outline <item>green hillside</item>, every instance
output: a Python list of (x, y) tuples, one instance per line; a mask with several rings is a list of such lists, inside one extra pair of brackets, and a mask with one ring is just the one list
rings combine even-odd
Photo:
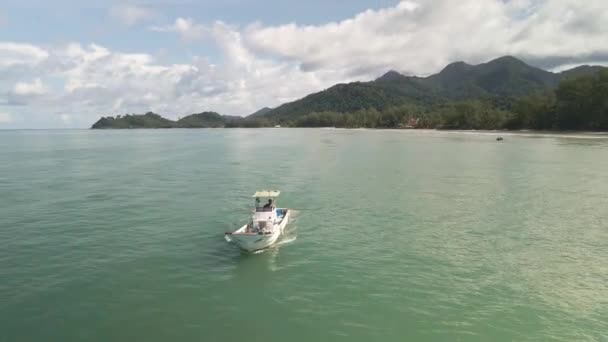
[(168, 119), (164, 118), (157, 114), (150, 112), (143, 115), (135, 115), (127, 114), (123, 116), (119, 115), (115, 117), (110, 116), (101, 118), (91, 127), (94, 129), (119, 129), (142, 128), (172, 128), (176, 126), (175, 122)]
[(274, 108), (264, 108), (245, 118), (226, 116), (213, 112), (204, 112), (187, 116), (175, 122), (153, 113), (112, 117), (103, 117), (91, 128), (194, 128), (217, 127), (271, 127), (276, 125), (306, 127), (403, 127), (410, 126), (430, 128), (461, 129), (608, 129), (607, 106), (608, 90), (604, 82), (607, 74), (606, 68), (595, 66), (583, 66), (558, 73), (554, 73), (531, 66), (511, 56), (506, 56), (478, 65), (470, 65), (463, 62), (452, 63), (437, 74), (426, 77), (405, 76), (392, 70), (373, 81), (340, 84)]
[(194, 114), (184, 117), (177, 121), (177, 126), (183, 128), (216, 128), (225, 126), (225, 118), (221, 115), (215, 112), (201, 112), (203, 113)]

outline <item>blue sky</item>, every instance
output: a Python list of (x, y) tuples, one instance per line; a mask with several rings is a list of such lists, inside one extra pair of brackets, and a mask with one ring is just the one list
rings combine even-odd
[(125, 52), (155, 51), (168, 50), (168, 61), (177, 63), (189, 60), (191, 56), (203, 54), (217, 58), (215, 49), (207, 44), (182, 44), (170, 36), (156, 35), (152, 36), (147, 26), (124, 23), (112, 13), (114, 8), (130, 5), (147, 9), (154, 13), (150, 18), (142, 21), (149, 25), (167, 23), (179, 17), (190, 18), (201, 23), (207, 23), (219, 20), (236, 25), (245, 25), (258, 21), (268, 25), (275, 25), (292, 22), (300, 24), (311, 25), (346, 19), (368, 9), (376, 9), (395, 5), (399, 1), (391, 0), (344, 0), (324, 1), (320, 0), (300, 1), (269, 0), (264, 1), (244, 0), (225, 0), (221, 1), (199, 0), (154, 0), (127, 2), (122, 1), (26, 0), (5, 0), (4, 5), (0, 5), (0, 9), (5, 19), (0, 32), (0, 40), (9, 41), (23, 41), (40, 45), (53, 44), (63, 44), (75, 41), (86, 43), (91, 42)]
[(254, 1), (250, 0), (203, 1), (185, 0), (84, 1), (61, 0), (4, 0), (0, 5), (0, 128), (82, 128), (90, 126), (99, 116), (155, 111), (172, 118), (210, 109), (228, 115), (245, 115), (265, 106), (275, 106), (341, 82), (372, 79), (391, 69), (408, 74), (427, 75), (438, 71), (448, 63), (461, 60), (471, 63), (479, 63), (507, 54), (514, 55), (545, 69), (558, 70), (582, 64), (606, 64), (608, 57), (607, 33), (608, 5), (604, 0), (483, 0), (367, 0)]

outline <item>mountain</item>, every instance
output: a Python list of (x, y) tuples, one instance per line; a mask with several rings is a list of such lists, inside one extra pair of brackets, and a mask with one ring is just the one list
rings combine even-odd
[(300, 100), (282, 105), (264, 114), (260, 117), (278, 120), (279, 122), (314, 112), (332, 111), (343, 112), (348, 112), (370, 107), (381, 108), (402, 104), (404, 100), (403, 96), (395, 89), (379, 87), (369, 83), (356, 82), (347, 84), (339, 84), (320, 92), (309, 95)]
[(225, 118), (221, 115), (215, 112), (201, 112), (203, 113), (193, 114), (180, 119), (176, 123), (178, 127), (191, 128), (213, 128), (224, 127), (225, 123)]
[(486, 63), (473, 66), (462, 62), (450, 64), (439, 73), (426, 78), (424, 82), (437, 89), (448, 98), (476, 98), (490, 96), (521, 96), (540, 89), (556, 87), (560, 79), (559, 75), (537, 68), (528, 65), (522, 61), (510, 56), (505, 56)]
[(595, 66), (583, 65), (572, 69), (561, 72), (560, 75), (563, 78), (573, 78), (582, 76), (586, 76), (593, 75), (598, 73), (602, 70), (606, 68), (605, 67), (599, 66)]
[(289, 103), (284, 104), (261, 115), (284, 123), (315, 112), (332, 112), (345, 113), (365, 109), (375, 109), (380, 111), (395, 106), (410, 104), (426, 107), (451, 101), (478, 99), (496, 99), (503, 102), (509, 99), (523, 96), (534, 92), (554, 89), (564, 78), (594, 74), (605, 68), (594, 66), (585, 66), (558, 73), (554, 73), (531, 66), (513, 56), (504, 56), (479, 65), (472, 65), (462, 62), (451, 63), (440, 72), (427, 77), (405, 76), (395, 71), (390, 71), (371, 82), (357, 82), (346, 84), (340, 84)]
[(92, 125), (91, 129), (125, 129), (148, 128), (217, 128), (224, 127), (230, 123), (241, 121), (243, 117), (231, 116), (226, 116), (213, 112), (205, 112), (189, 115), (176, 121), (164, 118), (157, 114), (149, 112), (143, 115), (133, 114), (128, 114), (123, 116), (119, 115), (115, 117), (110, 116), (100, 118), (97, 122)]
[(260, 116), (264, 115), (272, 110), (272, 108), (266, 107), (263, 108), (251, 114), (246, 116), (246, 117), (250, 118), (258, 116)]
[[(602, 97), (598, 97), (593, 104), (600, 106), (593, 110), (586, 109), (593, 118), (580, 119), (575, 112), (584, 107), (562, 107), (566, 103), (587, 91), (578, 80), (587, 76), (586, 84), (601, 85), (606, 74), (606, 68), (595, 66), (583, 66), (557, 73), (550, 72), (531, 66), (513, 56), (505, 56), (477, 65), (471, 65), (464, 62), (451, 63), (438, 73), (427, 77), (406, 76), (392, 70), (372, 81), (340, 84), (272, 109), (265, 107), (246, 117), (223, 116), (215, 112), (204, 112), (187, 116), (177, 121), (169, 120), (150, 112), (143, 115), (129, 115), (113, 117), (102, 117), (91, 128), (190, 128), (217, 127), (271, 127), (275, 125), (295, 126), (386, 127), (410, 126), (413, 118), (423, 119), (416, 127), (471, 128), (479, 129), (504, 128), (576, 128), (587, 127), (591, 129), (608, 126), (603, 120)], [(603, 91), (601, 86), (597, 86), (595, 96)], [(555, 103), (555, 97), (562, 97), (563, 102)], [(560, 121), (556, 119), (559, 111), (564, 118)], [(579, 86), (582, 90), (572, 91)]]
[(376, 82), (386, 83), (399, 82), (409, 79), (409, 78), (394, 70), (390, 70), (380, 77), (376, 79)]
[(93, 124), (91, 128), (96, 129), (117, 129), (140, 128), (171, 128), (176, 126), (175, 122), (168, 119), (164, 118), (159, 115), (152, 112), (149, 112), (143, 115), (131, 115), (129, 114), (122, 116), (113, 117), (109, 116), (100, 118), (97, 122)]

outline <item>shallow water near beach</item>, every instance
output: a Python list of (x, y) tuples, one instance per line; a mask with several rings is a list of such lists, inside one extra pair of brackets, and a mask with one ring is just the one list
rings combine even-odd
[[(495, 133), (309, 129), (187, 129), (116, 131), (0, 131), (0, 341), (202, 341), (608, 341), (608, 137), (601, 135), (501, 134), (506, 140), (497, 143)], [(247, 222), (253, 191), (263, 189), (281, 189), (279, 205), (296, 210), (282, 243), (261, 253), (245, 254), (226, 242), (222, 234)]]

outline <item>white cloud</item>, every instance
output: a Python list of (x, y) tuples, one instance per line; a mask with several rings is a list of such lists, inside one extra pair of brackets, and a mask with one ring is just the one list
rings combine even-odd
[(464, 60), (475, 63), (508, 54), (541, 59), (546, 57), (579, 55), (608, 54), (608, 37), (605, 24), (608, 20), (608, 8), (604, 0), (591, 0), (583, 2), (572, 0), (535, 1), (531, 0), (504, 1), (500, 0), (464, 0), (456, 2), (451, 0), (403, 1), (394, 7), (373, 11), (369, 10), (347, 20), (312, 26), (292, 24), (273, 26), (252, 25), (245, 30), (246, 43), (256, 51), (282, 58), (286, 58), (301, 64), (303, 70), (308, 71), (332, 69), (367, 77), (389, 68), (420, 74), (427, 74), (435, 72), (448, 63), (457, 60)]
[(12, 122), (12, 118), (10, 114), (5, 112), (0, 112), (0, 124), (7, 123), (8, 123)]
[[(62, 124), (88, 126), (101, 115), (111, 115), (129, 113), (140, 113), (150, 110), (172, 117), (208, 110), (213, 110), (232, 115), (248, 114), (266, 105), (276, 105), (340, 80), (332, 73), (303, 73), (295, 64), (264, 59), (252, 53), (243, 45), (242, 34), (229, 25), (218, 22), (209, 27), (210, 35), (216, 42), (224, 58), (224, 63), (217, 66), (204, 57), (196, 57), (188, 64), (161, 64), (152, 55), (115, 52), (103, 46), (92, 44), (85, 46), (75, 43), (49, 50), (49, 60), (45, 65), (48, 69), (35, 71), (40, 77), (27, 82), (20, 81), (12, 85), (7, 102), (29, 108), (44, 108), (45, 112), (62, 114), (55, 116)], [(45, 84), (46, 78), (52, 78), (54, 82)], [(0, 90), (0, 104), (2, 95)]]
[(166, 109), (168, 104), (175, 105), (177, 101), (174, 97), (176, 83), (180, 80), (183, 75), (193, 70), (194, 66), (177, 64), (171, 65), (160, 65), (155, 63), (153, 56), (146, 54), (129, 54), (113, 52), (96, 44), (85, 47), (75, 44), (71, 44), (62, 52), (57, 53), (65, 59), (64, 63), (72, 66), (63, 73), (65, 82), (63, 100), (73, 103), (81, 103), (104, 112), (114, 111), (145, 110), (151, 107), (162, 107)]
[(0, 69), (22, 65), (34, 65), (43, 62), (49, 57), (49, 53), (44, 49), (31, 44), (8, 42), (0, 42)]
[(204, 37), (208, 30), (205, 26), (197, 23), (191, 18), (186, 18), (178, 17), (173, 24), (164, 26), (154, 26), (150, 27), (150, 30), (158, 32), (169, 32), (176, 33), (180, 35), (183, 41), (190, 42)]
[(155, 17), (156, 13), (152, 10), (145, 7), (128, 4), (123, 4), (111, 7), (110, 11), (110, 15), (114, 18), (118, 20), (123, 24), (127, 26), (132, 26), (140, 22), (148, 20)]
[(18, 82), (14, 87), (14, 94), (19, 95), (41, 95), (46, 94), (48, 90), (46, 86), (42, 82), (40, 78), (36, 78), (32, 83), (22, 82)]
[(63, 46), (36, 46), (29, 44), (0, 42), (0, 104), (17, 105), (32, 112), (49, 113), (59, 126), (88, 126), (101, 115), (140, 113), (150, 110), (172, 117), (208, 110), (233, 115), (247, 114), (265, 106), (275, 106), (341, 82), (372, 79), (390, 69), (419, 74), (435, 73), (448, 63), (458, 60), (476, 63), (507, 54), (520, 56), (548, 68), (561, 68), (565, 65), (574, 66), (589, 62), (608, 63), (608, 38), (604, 23), (608, 21), (608, 7), (600, 0), (590, 0), (583, 3), (573, 0), (488, 0), (482, 1), (420, 0), (402, 2), (395, 6), (379, 10), (366, 11), (346, 20), (318, 25), (264, 25), (260, 23), (239, 27), (220, 22), (199, 23), (189, 18), (178, 18), (170, 25), (150, 28), (154, 31), (174, 33), (185, 42), (206, 38), (217, 46), (220, 63), (214, 63), (204, 56), (197, 56), (181, 64), (164, 63), (150, 53), (126, 53), (96, 44), (85, 45), (74, 43)]
[(70, 124), (72, 120), (71, 121), (71, 116), (67, 114), (62, 114), (61, 113), (60, 118), (65, 124)]

